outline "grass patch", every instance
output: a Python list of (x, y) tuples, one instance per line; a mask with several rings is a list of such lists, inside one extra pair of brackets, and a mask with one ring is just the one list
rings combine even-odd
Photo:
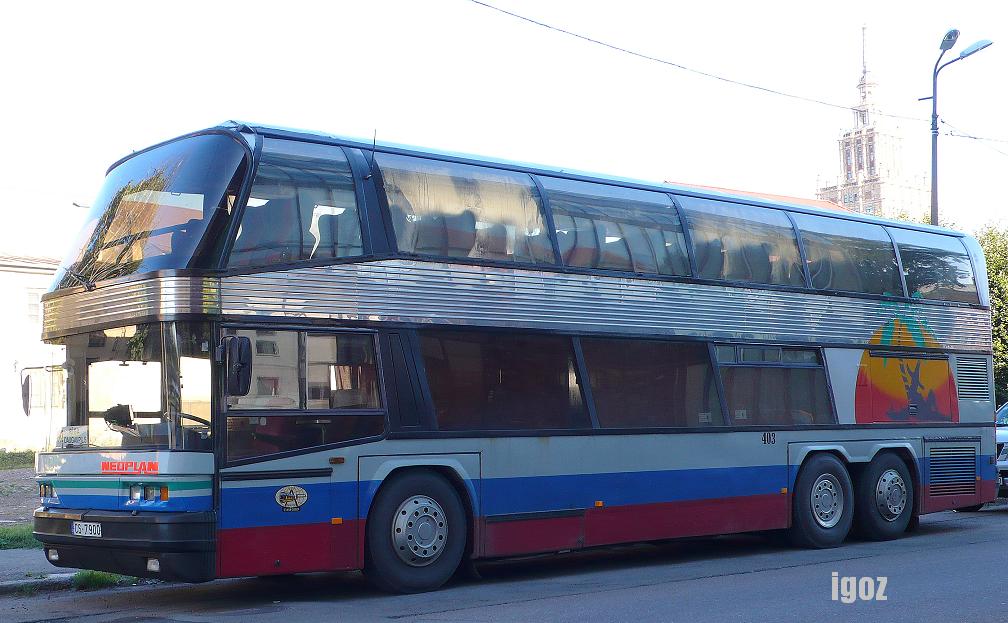
[(32, 525), (24, 522), (24, 524), (0, 525), (0, 550), (7, 549), (28, 549), (39, 548), (40, 544), (32, 535)]
[(15, 452), (0, 451), (0, 470), (6, 470), (24, 468), (33, 468), (35, 465), (35, 451), (28, 450)]
[(38, 587), (34, 585), (26, 585), (18, 587), (17, 594), (22, 597), (31, 597), (38, 593)]
[(131, 577), (107, 572), (88, 570), (81, 570), (74, 574), (72, 581), (73, 587), (77, 590), (94, 590), (128, 584), (134, 579)]

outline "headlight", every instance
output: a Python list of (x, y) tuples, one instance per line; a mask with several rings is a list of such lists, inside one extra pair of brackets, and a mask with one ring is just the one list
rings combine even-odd
[(1002, 448), (1000, 453), (997, 458), (998, 462), (1008, 461), (1008, 444), (1005, 444)]
[(152, 485), (148, 485), (144, 487), (144, 501), (153, 501), (157, 498), (158, 488)]
[(142, 498), (143, 492), (143, 487), (140, 485), (131, 485), (129, 490), (130, 494), (130, 500), (134, 501), (138, 501)]

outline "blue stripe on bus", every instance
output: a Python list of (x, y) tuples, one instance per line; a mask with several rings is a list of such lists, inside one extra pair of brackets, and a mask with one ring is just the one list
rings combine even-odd
[[(341, 517), (345, 520), (357, 519), (357, 482), (317, 483), (300, 483), (292, 481), (257, 487), (227, 487), (222, 489), (219, 529), (227, 529), (265, 526), (328, 523), (334, 517)], [(306, 490), (308, 496), (302, 505), (295, 510), (286, 510), (276, 502), (276, 492), (287, 485), (297, 485)]]
[[(786, 484), (787, 466), (771, 466), (544, 476), (486, 479), (482, 480), (483, 515), (491, 515), (592, 507), (597, 499), (611, 506), (779, 493)], [(356, 504), (356, 482), (303, 484), (309, 499), (296, 511), (285, 511), (276, 503), (275, 495), (280, 486), (225, 488), (222, 493), (221, 529), (328, 522), (331, 517), (339, 516), (346, 520), (361, 518)], [(380, 482), (361, 482), (365, 508), (369, 508)]]
[(483, 479), (484, 515), (493, 515), (593, 507), (595, 501), (602, 501), (607, 506), (631, 505), (779, 493), (787, 484), (788, 471), (786, 465), (749, 467), (692, 469), (657, 471), (589, 474), (536, 477), (496, 478)]

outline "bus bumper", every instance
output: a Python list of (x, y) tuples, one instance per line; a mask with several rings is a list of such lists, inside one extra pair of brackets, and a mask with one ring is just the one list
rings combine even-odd
[[(47, 560), (54, 566), (105, 571), (141, 577), (191, 582), (204, 582), (215, 578), (215, 536), (216, 518), (214, 512), (145, 512), (63, 509), (50, 511), (40, 508), (34, 512), (33, 536), (42, 543)], [(75, 536), (72, 527), (75, 522), (100, 524), (101, 536)]]

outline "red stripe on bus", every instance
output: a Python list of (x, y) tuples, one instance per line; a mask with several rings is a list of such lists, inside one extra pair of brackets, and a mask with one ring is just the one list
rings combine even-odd
[(485, 555), (490, 557), (537, 553), (638, 541), (785, 528), (789, 526), (790, 496), (785, 494), (771, 494), (718, 499), (685, 501), (588, 509), (583, 516), (507, 521), (483, 522), (485, 533)]
[(357, 535), (359, 520), (347, 520), (338, 525), (326, 523), (230, 529), (217, 532), (217, 552), (219, 577), (230, 577), (357, 569), (361, 567), (358, 554)]

